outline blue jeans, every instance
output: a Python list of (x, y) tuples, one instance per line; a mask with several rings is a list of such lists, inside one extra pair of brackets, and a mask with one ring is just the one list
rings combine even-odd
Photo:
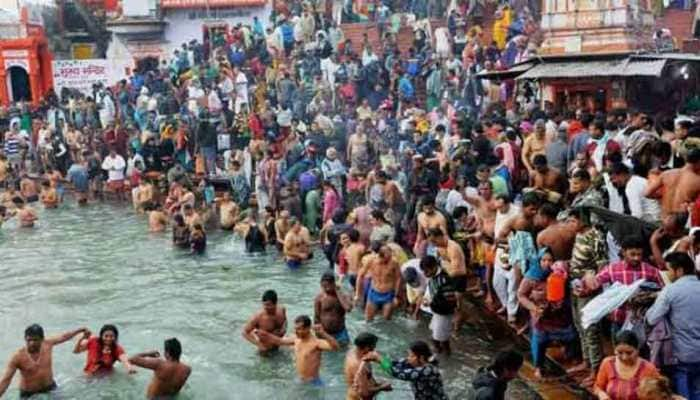
[(216, 161), (217, 151), (216, 147), (212, 146), (202, 146), (201, 149), (202, 155), (204, 156), (207, 172), (210, 174), (214, 174), (216, 170)]
[(680, 363), (673, 368), (673, 380), (675, 387), (677, 393), (689, 400), (700, 400), (700, 362), (696, 363)]
[[(568, 353), (573, 346), (568, 345), (576, 340), (577, 337), (575, 329), (571, 326), (561, 329), (546, 331), (539, 330), (532, 325), (531, 328), (531, 353), (533, 364), (538, 368), (542, 366), (548, 344), (554, 341), (564, 342)], [(571, 357), (571, 354), (566, 355)]]

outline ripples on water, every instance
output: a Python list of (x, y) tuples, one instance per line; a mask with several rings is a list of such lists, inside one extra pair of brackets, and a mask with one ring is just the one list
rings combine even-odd
[[(145, 218), (124, 207), (101, 205), (78, 207), (70, 203), (57, 210), (39, 210), (40, 218), (37, 229), (18, 229), (14, 220), (7, 222), (0, 231), (0, 363), (5, 364), (15, 349), (22, 347), (24, 327), (35, 322), (42, 324), (49, 335), (82, 326), (97, 332), (103, 323), (115, 323), (120, 330), (120, 342), (129, 354), (154, 349), (161, 351), (164, 338), (175, 336), (183, 343), (183, 360), (193, 366), (193, 374), (179, 399), (344, 399), (345, 384), (342, 373), (344, 352), (324, 354), (321, 374), (327, 386), (322, 389), (312, 389), (296, 383), (291, 351), (282, 351), (270, 358), (260, 358), (249, 343), (241, 338), (241, 329), (251, 314), (260, 307), (260, 296), (265, 289), (275, 289), (291, 321), (297, 314), (313, 314), (313, 299), (318, 291), (320, 273), (327, 266), (316, 253), (316, 261), (295, 272), (287, 270), (275, 252), (256, 257), (245, 255), (242, 243), (222, 231), (209, 234), (207, 254), (201, 257), (192, 257), (170, 245), (170, 234), (148, 234)], [(72, 355), (72, 341), (54, 349), (54, 371), (62, 399), (142, 399), (151, 373), (145, 369), (133, 376), (127, 376), (120, 364), (116, 365), (117, 373), (105, 379), (89, 380), (81, 374), (86, 354)], [(477, 366), (486, 364), (491, 355), (505, 344), (483, 341), (475, 335), (468, 335), (455, 346), (455, 355), (441, 365), (450, 399), (467, 399), (471, 378)], [(402, 317), (390, 322), (380, 321), (366, 326), (359, 312), (355, 311), (348, 316), (348, 328), (352, 336), (365, 329), (380, 336), (378, 350), (397, 357), (404, 355), (409, 343), (417, 338), (429, 339), (429, 333), (424, 323), (418, 325)], [(395, 380), (395, 391), (382, 395), (382, 399), (410, 399), (410, 386)], [(519, 399), (535, 398), (517, 381), (510, 398)], [(17, 398), (18, 373), (8, 397)], [(376, 372), (379, 379), (387, 379), (381, 372)]]

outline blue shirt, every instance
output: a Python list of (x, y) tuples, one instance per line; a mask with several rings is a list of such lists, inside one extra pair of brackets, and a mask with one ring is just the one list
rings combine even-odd
[(695, 363), (700, 362), (700, 318), (698, 318), (697, 309), (700, 302), (700, 281), (695, 275), (686, 275), (665, 287), (659, 294), (654, 304), (646, 313), (646, 320), (651, 325), (658, 323), (662, 318), (667, 317), (669, 322), (672, 336), (674, 358), (683, 363)]

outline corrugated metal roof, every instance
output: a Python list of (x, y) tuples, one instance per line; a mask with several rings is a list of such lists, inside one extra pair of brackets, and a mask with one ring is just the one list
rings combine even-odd
[(575, 61), (567, 62), (545, 63), (537, 65), (518, 77), (517, 79), (533, 79), (548, 78), (552, 79), (561, 78), (583, 78), (617, 76), (651, 76), (660, 77), (667, 60), (663, 59), (659, 60), (638, 60), (622, 59), (620, 60), (592, 61), (578, 62)]
[(206, 7), (215, 8), (238, 7), (264, 6), (268, 0), (161, 0), (161, 8), (166, 9), (199, 8), (208, 8)]
[(493, 70), (489, 71), (485, 70), (480, 71), (476, 76), (479, 78), (491, 80), (511, 79), (527, 71), (532, 68), (536, 63), (531, 61), (527, 61), (519, 64), (513, 65), (510, 69), (506, 70)]

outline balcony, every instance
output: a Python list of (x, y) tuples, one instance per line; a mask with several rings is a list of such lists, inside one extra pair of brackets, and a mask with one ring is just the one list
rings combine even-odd
[(167, 22), (162, 19), (154, 9), (151, 16), (121, 16), (117, 19), (111, 20), (106, 23), (107, 29), (113, 33), (126, 39), (137, 39), (141, 40), (149, 38), (157, 39), (161, 37), (165, 29)]

